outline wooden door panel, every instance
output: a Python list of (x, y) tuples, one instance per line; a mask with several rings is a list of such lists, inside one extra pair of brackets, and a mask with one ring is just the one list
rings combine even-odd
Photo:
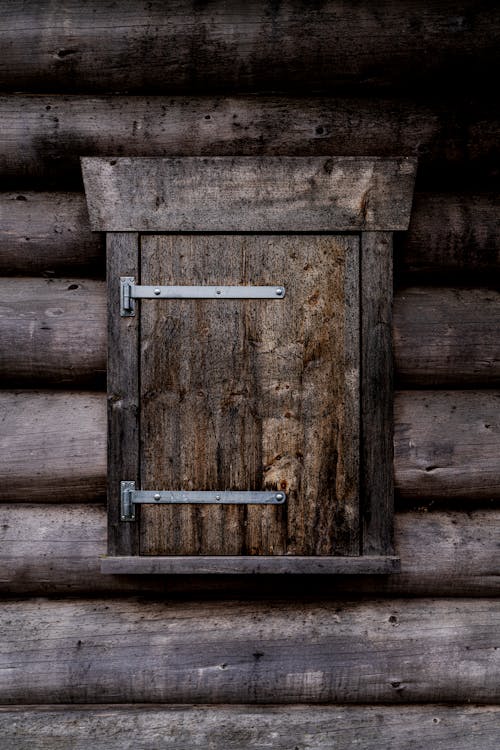
[(357, 235), (144, 235), (141, 239), (141, 284), (219, 285), (284, 285), (287, 293), (283, 300), (142, 300), (140, 314), (140, 474), (142, 489), (201, 490), (285, 490), (288, 499), (284, 505), (144, 505), (141, 510), (141, 555), (359, 555), (359, 241)]

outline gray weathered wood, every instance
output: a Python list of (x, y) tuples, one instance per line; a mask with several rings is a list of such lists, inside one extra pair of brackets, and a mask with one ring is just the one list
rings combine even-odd
[(44, 275), (49, 278), (55, 275), (67, 274), (97, 278), (104, 276), (104, 244), (100, 236), (90, 231), (87, 207), (82, 193), (42, 192), (24, 191), (11, 193), (0, 193), (0, 274), (5, 275)]
[(474, 108), (434, 99), (430, 102), (399, 98), (285, 98), (281, 97), (199, 98), (144, 97), (26, 96), (0, 96), (0, 116), (3, 132), (0, 148), (0, 167), (5, 187), (10, 183), (34, 185), (36, 180), (44, 190), (50, 185), (59, 191), (64, 184), (81, 185), (80, 156), (137, 156), (220, 156), (225, 155), (364, 156), (392, 157), (401, 154), (419, 157), (419, 189), (438, 189), (441, 184), (456, 190), (460, 184), (470, 191), (471, 179), (489, 179), (498, 167), (498, 115), (489, 100), (488, 109), (478, 105)]
[(137, 317), (120, 317), (120, 276), (139, 278), (139, 240), (137, 234), (108, 233), (106, 237), (107, 269), (108, 327), (107, 421), (108, 425), (107, 457), (108, 544), (109, 554), (137, 554), (139, 549), (139, 534), (140, 508), (137, 509), (137, 523), (123, 523), (121, 519), (120, 496), (120, 481), (139, 481), (139, 325)]
[(271, 601), (166, 602), (143, 599), (107, 599), (63, 600), (26, 599), (3, 602), (1, 610), (0, 675), (0, 701), (7, 704), (32, 703), (156, 702), (197, 703), (265, 703), (328, 702), (373, 703), (456, 702), (498, 703), (500, 699), (500, 600), (483, 599), (425, 599), (298, 601), (295, 597)]
[(107, 575), (100, 574), (100, 559), (107, 551), (107, 516), (103, 505), (55, 505), (0, 504), (0, 592), (25, 595), (140, 592), (167, 593), (170, 597), (187, 595), (232, 597), (246, 595), (272, 597), (287, 595), (305, 597), (353, 593), (405, 596), (500, 596), (500, 556), (498, 545), (500, 530), (500, 512), (496, 510), (461, 512), (408, 512), (395, 514), (395, 550), (401, 559), (401, 572), (387, 576), (307, 577), (306, 581), (296, 577), (203, 576), (147, 577)]
[(105, 574), (167, 575), (218, 574), (226, 575), (283, 574), (306, 575), (368, 574), (385, 575), (398, 572), (400, 565), (399, 558), (378, 556), (346, 557), (277, 555), (273, 556), (255, 555), (232, 556), (228, 555), (218, 556), (150, 556), (102, 557), (100, 571)]
[(69, 502), (96, 501), (105, 497), (106, 479), (106, 435), (105, 396), (101, 393), (9, 391), (0, 391), (0, 473), (2, 480), (0, 487), (0, 500), (4, 502)]
[(497, 274), (500, 262), (500, 223), (498, 219), (500, 211), (500, 198), (498, 193), (470, 194), (419, 193), (415, 195), (408, 232), (403, 235), (397, 249), (399, 269), (407, 273), (416, 273), (434, 278), (438, 275), (449, 278), (450, 273), (461, 273), (470, 279), (471, 274)]
[(395, 403), (395, 474), (396, 488), (402, 498), (424, 498), (440, 500), (455, 498), (470, 498), (486, 500), (500, 496), (500, 463), (498, 459), (500, 447), (500, 391), (415, 391), (399, 393)]
[(498, 289), (485, 287), (473, 289), (410, 287), (398, 290), (394, 312), (394, 349), (398, 382), (415, 386), (427, 386), (442, 385), (454, 386), (479, 384), (496, 387), (500, 381), (500, 293)]
[(92, 231), (202, 231), (279, 231), (301, 232), (371, 230), (406, 230), (409, 223), (417, 160), (409, 158), (386, 159), (324, 156), (314, 157), (262, 157), (102, 158), (82, 158), (82, 171)]
[(392, 543), (394, 500), (393, 461), (393, 368), (392, 335), (393, 261), (392, 234), (383, 232), (364, 232), (361, 236), (361, 418), (360, 502), (362, 550), (367, 555), (392, 554)]
[(94, 747), (104, 750), (191, 750), (211, 748), (219, 750), (289, 750), (294, 747), (303, 750), (386, 750), (391, 746), (418, 750), (480, 750), (497, 750), (500, 706), (445, 706), (441, 705), (401, 706), (355, 706), (351, 705), (323, 706), (300, 705), (288, 706), (164, 706), (138, 705), (1, 707), (0, 712), (0, 728), (4, 750), (87, 750), (90, 737)]
[(45, 383), (58, 386), (79, 385), (104, 388), (106, 369), (106, 302), (104, 284), (100, 281), (17, 278), (2, 278), (0, 283), (0, 381), (3, 386), (27, 386)]
[(3, 91), (73, 91), (141, 93), (145, 90), (162, 92), (255, 91), (327, 92), (339, 87), (360, 90), (384, 90), (394, 86), (427, 90), (439, 83), (440, 90), (479, 88), (486, 85), (487, 76), (497, 63), (496, 44), (500, 31), (500, 17), (495, 3), (464, 0), (459, 2), (422, 0), (416, 5), (410, 1), (382, 0), (376, 13), (368, 0), (354, 4), (333, 0), (315, 5), (305, 14), (302, 6), (290, 0), (273, 5), (264, 0), (241, 3), (214, 2), (194, 6), (185, 0), (126, 2), (111, 7), (96, 0), (23, 1), (10, 0), (5, 9), (0, 40), (5, 53), (0, 66), (0, 80)]
[(143, 489), (204, 490), (282, 490), (288, 495), (285, 506), (146, 506), (142, 509), (141, 553), (151, 555), (354, 555), (359, 554), (359, 247), (358, 237), (243, 235), (169, 237), (150, 235), (141, 240), (141, 281), (145, 284), (282, 284), (287, 291), (283, 300), (216, 301), (166, 300), (142, 301), (140, 315), (141, 360), (141, 481)]
[[(104, 277), (104, 245), (99, 234), (90, 231), (86, 202), (83, 193), (43, 192), (24, 191), (15, 193), (0, 193), (0, 270), (3, 275), (65, 274), (95, 277)], [(497, 271), (500, 260), (500, 223), (498, 219), (500, 200), (495, 194), (415, 193), (408, 232), (399, 236), (395, 251), (397, 268), (407, 273), (425, 274), (435, 280), (437, 274), (466, 271), (468, 280), (476, 273)]]
[[(72, 502), (95, 500), (104, 496), (106, 483), (106, 407), (104, 394), (65, 392), (0, 391), (0, 411), (2, 415), (0, 438), (0, 472), (4, 480), (0, 488), (0, 500), (16, 502)], [(429, 500), (469, 500), (473, 502), (500, 498), (500, 488), (498, 410), (499, 390), (471, 391), (404, 391), (395, 393), (395, 470), (396, 488), (402, 498), (418, 498), (425, 503)]]
[[(76, 278), (45, 280), (37, 278), (23, 279), (8, 278), (0, 281), (0, 373), (3, 383), (16, 379), (18, 383), (52, 384), (57, 383), (85, 384), (101, 382), (106, 356), (106, 331), (104, 323), (105, 283)], [(468, 385), (496, 386), (500, 380), (500, 337), (496, 334), (500, 323), (500, 293), (492, 288), (422, 287), (403, 287), (395, 293), (393, 326), (395, 369), (398, 380), (407, 386)], [(45, 334), (45, 310), (50, 314), (51, 334)], [(26, 347), (17, 345), (18, 341), (29, 342)]]

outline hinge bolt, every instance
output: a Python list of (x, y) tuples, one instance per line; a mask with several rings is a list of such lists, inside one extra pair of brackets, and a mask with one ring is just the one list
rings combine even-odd
[(276, 493), (275, 498), (276, 496), (276, 500), (280, 501), (284, 500), (284, 496), (283, 493)]
[(276, 289), (276, 293), (278, 296), (282, 296), (284, 292), (283, 288), (278, 288)]
[(157, 493), (154, 496), (154, 500), (157, 501), (161, 500), (161, 494)]
[(157, 296), (161, 294), (161, 290), (159, 288), (155, 288), (154, 290), (154, 294), (157, 295)]

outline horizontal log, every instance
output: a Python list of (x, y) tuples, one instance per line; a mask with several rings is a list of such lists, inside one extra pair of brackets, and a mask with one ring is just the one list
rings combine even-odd
[(91, 736), (93, 746), (103, 750), (149, 750), (160, 747), (164, 750), (192, 750), (210, 748), (230, 750), (289, 750), (293, 747), (305, 750), (386, 750), (391, 746), (416, 750), (451, 750), (497, 750), (500, 706), (445, 706), (441, 705), (399, 706), (360, 706), (348, 705), (326, 706), (299, 705), (289, 706), (155, 706), (143, 705), (4, 707), (0, 708), (0, 726), (4, 750), (81, 750), (87, 750)]
[[(64, 274), (94, 277), (104, 277), (104, 245), (99, 234), (91, 233), (84, 193), (44, 192), (26, 192), (0, 193), (0, 275), (52, 276)], [(468, 280), (473, 273), (497, 273), (500, 262), (500, 225), (498, 221), (500, 197), (490, 194), (415, 193), (409, 229), (397, 238), (395, 257), (397, 270), (406, 273), (426, 274), (434, 280), (438, 274), (448, 276), (452, 273), (466, 272)]]
[(105, 387), (106, 360), (106, 296), (105, 283), (100, 281), (80, 280), (5, 278), (0, 280), (0, 379), (3, 385), (22, 386), (44, 383), (60, 386), (78, 384), (90, 386)]
[[(2, 278), (0, 283), (0, 381), (3, 386), (76, 385), (91, 387), (103, 387), (106, 364), (106, 294), (104, 282), (76, 279)], [(428, 287), (408, 287), (396, 292), (394, 311), (394, 344), (396, 373), (404, 386), (471, 385), (496, 386), (500, 381), (500, 292), (487, 288), (459, 289)]]
[(130, 593), (167, 593), (170, 597), (187, 595), (237, 597), (244, 595), (274, 598), (276, 594), (305, 597), (330, 596), (342, 593), (401, 596), (500, 596), (500, 561), (498, 551), (500, 528), (500, 511), (448, 512), (419, 512), (397, 513), (395, 519), (395, 549), (401, 560), (401, 572), (390, 576), (342, 576), (338, 578), (310, 577), (282, 577), (197, 576), (149, 577), (101, 575), (99, 558), (107, 551), (107, 530), (106, 509), (101, 505), (2, 504), (0, 508), (0, 593), (12, 595)]
[(143, 598), (66, 600), (29, 599), (4, 601), (1, 609), (0, 676), (0, 702), (6, 704), (125, 702), (205, 703), (287, 703), (308, 702), (378, 703), (453, 702), (495, 703), (500, 700), (500, 600), (485, 599), (411, 599), (299, 602), (293, 597), (272, 602), (254, 601), (166, 602), (161, 598), (153, 602)]
[(105, 498), (106, 489), (106, 409), (105, 396), (100, 393), (93, 393), (9, 391), (0, 391), (1, 432), (0, 437), (0, 474), (3, 478), (0, 499), (24, 502), (82, 502)]
[(86, 275), (92, 277), (104, 277), (104, 248), (100, 234), (91, 233), (85, 200), (82, 193), (41, 192), (9, 193), (0, 193), (0, 275), (44, 275), (50, 277), (57, 274)]
[[(106, 482), (106, 406), (104, 394), (92, 393), (9, 391), (0, 392), (0, 412), (2, 416), (0, 439), (0, 470), (3, 480), (0, 490), (0, 500), (4, 502), (68, 502), (91, 501), (104, 497)], [(395, 394), (395, 473), (396, 489), (403, 500), (420, 499), (445, 501), (459, 499), (475, 501), (500, 499), (500, 469), (498, 458), (500, 448), (499, 409), (500, 391), (403, 391)]]
[(414, 3), (410, 1), (384, 0), (375, 8), (367, 1), (353, 4), (330, 0), (307, 9), (292, 0), (285, 0), (277, 4), (263, 0), (241, 3), (214, 2), (194, 6), (188, 0), (141, 2), (123, 2), (111, 6), (93, 0), (82, 3), (77, 0), (59, 2), (10, 0), (5, 10), (0, 39), (4, 53), (0, 67), (0, 84), (3, 90), (64, 91), (125, 91), (136, 93), (146, 90), (162, 92), (287, 90), (294, 91), (329, 91), (338, 86), (379, 88), (444, 85), (459, 88), (486, 85), (487, 76), (496, 63), (496, 42), (500, 33), (500, 15), (495, 4), (470, 0)]
[(410, 385), (414, 387), (443, 385), (450, 386), (470, 385), (497, 386), (500, 382), (500, 294), (497, 289), (479, 288), (460, 289), (441, 287), (410, 287), (399, 289), (395, 296), (393, 333), (396, 374), (401, 384)]
[(500, 391), (401, 391), (395, 395), (395, 485), (401, 499), (455, 500), (460, 499), (489, 500), (500, 497), (500, 422)]
[(221, 156), (225, 155), (324, 156), (419, 156), (418, 189), (463, 185), (467, 191), (480, 181), (483, 190), (490, 180), (496, 181), (500, 162), (500, 148), (498, 142), (498, 107), (491, 97), (483, 102), (461, 104), (439, 99), (428, 103), (400, 98), (286, 98), (274, 97), (208, 98), (134, 97), (36, 96), (0, 96), (0, 115), (3, 131), (0, 147), (0, 172), (5, 190), (11, 185), (50, 186), (58, 190), (65, 184), (82, 187), (79, 157), (84, 156)]
[(431, 276), (434, 280), (438, 275), (449, 281), (451, 274), (466, 274), (469, 279), (471, 274), (497, 274), (500, 262), (500, 196), (491, 194), (417, 193), (414, 198), (409, 230), (398, 238), (395, 257), (396, 269), (401, 272)]

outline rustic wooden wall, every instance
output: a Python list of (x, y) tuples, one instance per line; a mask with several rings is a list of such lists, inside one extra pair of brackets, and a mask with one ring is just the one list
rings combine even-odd
[[(489, 0), (383, 0), (379, 3), (287, 0), (132, 2), (3, 0), (1, 7), (0, 266), (0, 560), (2, 642), (0, 657), (0, 724), (4, 748), (80, 748), (92, 736), (101, 748), (211, 747), (367, 748), (497, 748), (499, 736), (500, 451), (499, 104), (486, 83), (499, 61), (500, 8)], [(379, 578), (357, 577), (297, 579), (221, 577), (130, 578), (100, 575), (97, 557), (105, 551), (105, 407), (106, 313), (103, 244), (89, 229), (79, 169), (80, 155), (326, 155), (418, 155), (417, 190), (409, 233), (397, 237), (394, 330), (397, 392), (395, 402), (396, 549), (402, 558), (402, 574)]]

